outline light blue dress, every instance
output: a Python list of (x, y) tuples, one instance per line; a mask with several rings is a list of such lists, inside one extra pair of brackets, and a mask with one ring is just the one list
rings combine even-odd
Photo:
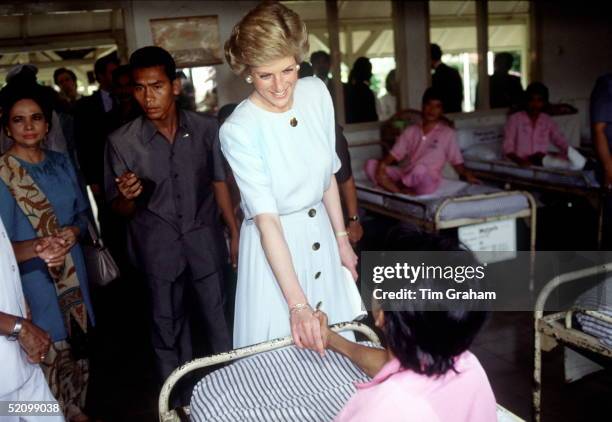
[[(349, 289), (356, 289), (355, 285), (347, 283), (343, 272), (333, 229), (322, 201), (324, 192), (329, 188), (332, 176), (341, 166), (335, 151), (335, 132), (333, 104), (325, 84), (315, 77), (297, 80), (292, 109), (282, 113), (273, 113), (260, 108), (248, 99), (240, 104), (220, 129), (221, 146), (235, 176), (241, 195), (241, 204), (245, 217), (241, 230), (234, 328), (234, 347), (242, 347), (290, 334), (288, 307), (264, 253), (259, 232), (253, 221), (254, 216), (265, 213), (278, 214), (300, 284), (312, 306), (321, 301), (331, 323), (350, 321), (358, 315), (349, 300)], [(297, 120), (297, 125), (291, 125), (292, 118)]]
[[(78, 226), (82, 234), (87, 233), (87, 218), (88, 204), (80, 190), (72, 163), (67, 155), (46, 149), (44, 161), (34, 164), (18, 159), (21, 164), (43, 192), (52, 206), (61, 226)], [(66, 339), (67, 333), (58, 302), (56, 291), (46, 265), (40, 258), (34, 258), (19, 265), (24, 294), (31, 311), (34, 323), (49, 333), (54, 343)], [(4, 183), (0, 180), (0, 215), (5, 225), (9, 238), (13, 241), (29, 240), (38, 237), (30, 222), (20, 208)], [(71, 255), (75, 265), (85, 303), (91, 323), (95, 323), (89, 292), (87, 275), (83, 253), (78, 242), (71, 250)]]

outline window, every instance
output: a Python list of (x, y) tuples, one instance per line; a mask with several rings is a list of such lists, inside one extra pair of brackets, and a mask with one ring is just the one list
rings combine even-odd
[[(429, 1), (430, 17), (430, 38), (432, 43), (439, 44), (443, 51), (442, 61), (458, 70), (462, 78), (463, 84), (463, 111), (467, 112), (475, 110), (477, 105), (478, 83), (478, 57), (476, 19), (476, 1)], [(520, 77), (523, 87), (527, 85), (529, 37), (529, 1), (488, 1), (488, 37), (487, 70), (489, 75), (493, 75), (493, 67), (494, 55), (501, 52), (507, 52), (511, 54), (514, 60), (510, 73)], [(486, 108), (479, 104), (477, 108)]]
[[(369, 82), (369, 87), (377, 99), (387, 94), (385, 80), (389, 72), (395, 68), (393, 29), (391, 1), (338, 1), (337, 5), (338, 9), (338, 27), (339, 47), (341, 55), (341, 82), (346, 85), (349, 81), (349, 76), (352, 66), (359, 57), (367, 57), (372, 65), (372, 77)], [(309, 32), (310, 54), (316, 51), (323, 51), (329, 54), (331, 49), (325, 1), (285, 1), (284, 4), (298, 13), (305, 22)], [(330, 69), (329, 77), (332, 77)]]

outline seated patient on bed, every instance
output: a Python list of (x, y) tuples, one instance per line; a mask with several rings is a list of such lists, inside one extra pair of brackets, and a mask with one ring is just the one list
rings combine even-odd
[(550, 142), (558, 148), (561, 157), (567, 159), (568, 143), (555, 122), (544, 110), (548, 106), (549, 92), (547, 87), (543, 83), (535, 82), (526, 87), (524, 111), (518, 111), (509, 117), (506, 124), (503, 145), (503, 152), (505, 156), (521, 166), (536, 165), (541, 166), (543, 158), (548, 154)]
[[(473, 301), (450, 304), (441, 300), (433, 300), (428, 303), (440, 311), (423, 310), (416, 301), (407, 301), (404, 310), (382, 311), (398, 304), (379, 302), (373, 311), (376, 326), (382, 331), (387, 349), (372, 348), (348, 341), (328, 328), (326, 315), (321, 311), (315, 312), (321, 323), (322, 336), (326, 347), (346, 356), (373, 379), (369, 382), (356, 385), (357, 390), (336, 418), (335, 422), (364, 422), (368, 421), (407, 422), (419, 421), (436, 422), (496, 422), (496, 401), (486, 374), (478, 360), (469, 350), (473, 340), (485, 322), (487, 312), (477, 311)], [(461, 249), (456, 241), (434, 235), (404, 232), (396, 232), (389, 243), (389, 250), (405, 250), (408, 244), (413, 249), (424, 251), (444, 251), (452, 260), (452, 264), (475, 265), (475, 259), (466, 252), (455, 252)], [(439, 286), (440, 280), (421, 280), (418, 288)], [(462, 288), (477, 288), (476, 284), (466, 281), (462, 284), (470, 284)]]
[[(422, 123), (409, 126), (399, 137), (388, 155), (382, 160), (369, 159), (365, 165), (365, 172), (370, 180), (390, 192), (418, 195), (430, 194), (437, 190), (442, 180), (442, 172), (446, 163), (450, 162), (458, 174), (465, 177), (469, 183), (479, 183), (463, 166), (463, 159), (457, 143), (455, 130), (441, 120), (443, 109), (441, 97), (437, 91), (432, 88), (428, 88), (423, 95), (422, 104)], [(400, 167), (391, 165), (402, 162), (405, 158), (407, 162)]]

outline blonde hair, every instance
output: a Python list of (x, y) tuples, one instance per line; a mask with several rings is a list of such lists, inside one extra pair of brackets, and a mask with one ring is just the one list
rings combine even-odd
[(289, 56), (294, 56), (298, 64), (302, 62), (309, 49), (308, 35), (306, 26), (297, 13), (277, 2), (264, 2), (253, 9), (235, 25), (229, 38), (225, 44), (225, 55), (228, 63), (233, 72), (240, 76), (245, 76), (250, 67), (262, 66), (274, 60)]

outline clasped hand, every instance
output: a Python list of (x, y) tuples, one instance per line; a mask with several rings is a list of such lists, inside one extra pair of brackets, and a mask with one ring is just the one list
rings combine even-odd
[(59, 230), (55, 235), (38, 238), (34, 243), (34, 251), (37, 257), (45, 261), (48, 267), (58, 267), (64, 265), (65, 257), (77, 241), (77, 229), (73, 227), (66, 227)]

